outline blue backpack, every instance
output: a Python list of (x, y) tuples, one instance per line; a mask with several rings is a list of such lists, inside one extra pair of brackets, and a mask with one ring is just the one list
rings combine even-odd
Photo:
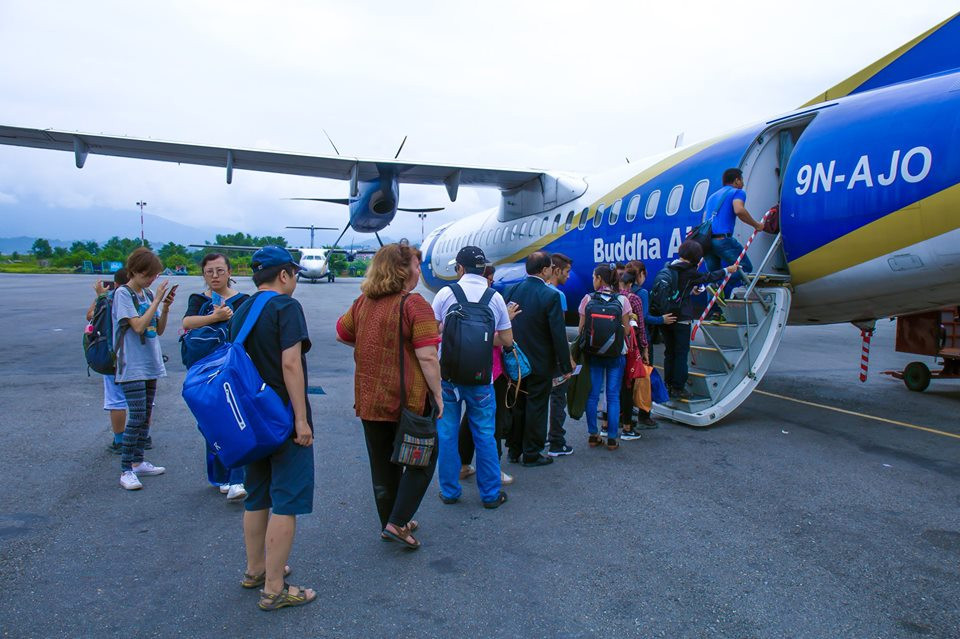
[(252, 305), (239, 332), (233, 339), (222, 344), (212, 353), (196, 362), (188, 371), (183, 384), (182, 396), (196, 419), (201, 433), (225, 466), (233, 468), (239, 467), (270, 455), (289, 438), (293, 429), (294, 418), (291, 406), (283, 401), (275, 391), (265, 383), (244, 348), (244, 343), (266, 304), (278, 293), (263, 290), (253, 301), (244, 302)]
[[(185, 367), (189, 368), (201, 359), (212, 353), (222, 344), (228, 341), (229, 334), (228, 329), (228, 322), (223, 321), (189, 330), (180, 337), (181, 358)], [(207, 299), (200, 307), (198, 315), (203, 316), (208, 315), (213, 312), (214, 306), (212, 299)]]

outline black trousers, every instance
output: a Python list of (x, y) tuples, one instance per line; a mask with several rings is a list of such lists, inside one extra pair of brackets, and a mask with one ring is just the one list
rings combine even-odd
[(552, 387), (550, 392), (549, 409), (550, 410), (548, 440), (551, 449), (561, 449), (566, 445), (564, 424), (566, 419), (567, 399), (567, 391), (570, 380), (568, 379), (557, 385)]
[(381, 422), (362, 420), (369, 459), (375, 500), (382, 529), (389, 522), (398, 527), (405, 526), (416, 512), (433, 477), (438, 455), (435, 450), (430, 466), (425, 468), (404, 467), (391, 462), (397, 426), (397, 422)]
[[(496, 403), (495, 422), (495, 438), (497, 446), (498, 457), (502, 457), (502, 441), (510, 430), (510, 411), (506, 407), (506, 393), (508, 385), (508, 377), (504, 374), (495, 379), (493, 384)], [(458, 437), (458, 448), (462, 466), (470, 465), (475, 453), (475, 448), (472, 433), (469, 427), (466, 411), (464, 411), (460, 426)]]
[(510, 458), (519, 458), (522, 454), (523, 460), (531, 461), (541, 454), (546, 442), (549, 401), (553, 378), (549, 376), (532, 375), (523, 379), (520, 396), (512, 412), (511, 432), (507, 440)]

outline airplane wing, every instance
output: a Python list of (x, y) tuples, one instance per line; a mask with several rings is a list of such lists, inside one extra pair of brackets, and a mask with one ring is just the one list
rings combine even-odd
[(395, 172), (400, 182), (413, 184), (446, 185), (450, 198), (455, 199), (458, 186), (493, 187), (504, 190), (516, 188), (547, 173), (539, 170), (446, 165), (393, 160), (366, 159), (209, 146), (117, 136), (110, 136), (53, 130), (0, 126), (0, 144), (74, 152), (77, 167), (82, 168), (89, 154), (152, 160), (226, 168), (227, 183), (231, 183), (234, 169), (286, 174), (351, 181), (351, 193), (356, 194), (356, 181), (378, 178), (382, 168)]
[[(187, 246), (194, 248), (199, 248), (224, 251), (223, 250), (243, 251), (254, 252), (263, 247), (261, 246), (237, 245), (202, 244), (190, 244)], [(299, 248), (287, 248), (288, 251), (293, 252), (299, 252)]]

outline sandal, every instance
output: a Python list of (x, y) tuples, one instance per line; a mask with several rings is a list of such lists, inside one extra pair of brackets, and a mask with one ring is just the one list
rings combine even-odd
[(397, 533), (391, 532), (388, 528), (384, 528), (382, 535), (383, 534), (387, 535), (388, 539), (402, 544), (407, 548), (413, 550), (419, 549), (422, 544), (411, 535), (412, 528), (409, 522), (406, 526), (401, 527), (397, 527)]
[[(248, 589), (252, 589), (260, 587), (264, 585), (266, 580), (266, 571), (256, 575), (252, 575), (247, 573), (243, 573), (243, 579), (241, 582), (241, 587)], [(284, 569), (284, 579), (291, 574), (292, 570), (289, 565), (286, 565)]]
[(315, 590), (310, 598), (305, 594), (307, 589), (299, 586), (292, 586), (298, 590), (298, 594), (294, 595), (290, 594), (289, 590), (291, 586), (285, 582), (283, 589), (279, 594), (271, 594), (260, 591), (261, 596), (257, 606), (262, 610), (267, 611), (276, 610), (285, 607), (291, 607), (300, 606), (313, 602), (317, 597)]
[[(411, 533), (419, 528), (419, 523), (415, 520), (410, 520), (407, 525)], [(380, 536), (382, 541), (394, 541), (385, 531), (382, 531)]]
[(613, 451), (617, 450), (619, 447), (619, 443), (617, 439), (613, 438), (608, 438), (606, 444), (608, 450)]
[(598, 434), (590, 434), (588, 437), (588, 446), (592, 447), (596, 447), (603, 444), (603, 438)]

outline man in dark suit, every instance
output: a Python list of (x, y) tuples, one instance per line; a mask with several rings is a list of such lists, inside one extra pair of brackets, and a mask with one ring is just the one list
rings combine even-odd
[(552, 458), (542, 454), (546, 441), (549, 398), (553, 379), (560, 376), (568, 378), (572, 370), (563, 314), (559, 295), (545, 283), (552, 272), (551, 254), (539, 251), (530, 255), (526, 262), (527, 278), (508, 291), (505, 299), (519, 304), (520, 312), (513, 320), (514, 337), (530, 361), (532, 374), (522, 380), (520, 397), (513, 411), (512, 428), (508, 440), (509, 456), (512, 461), (519, 461), (525, 466), (542, 466), (553, 462)]

